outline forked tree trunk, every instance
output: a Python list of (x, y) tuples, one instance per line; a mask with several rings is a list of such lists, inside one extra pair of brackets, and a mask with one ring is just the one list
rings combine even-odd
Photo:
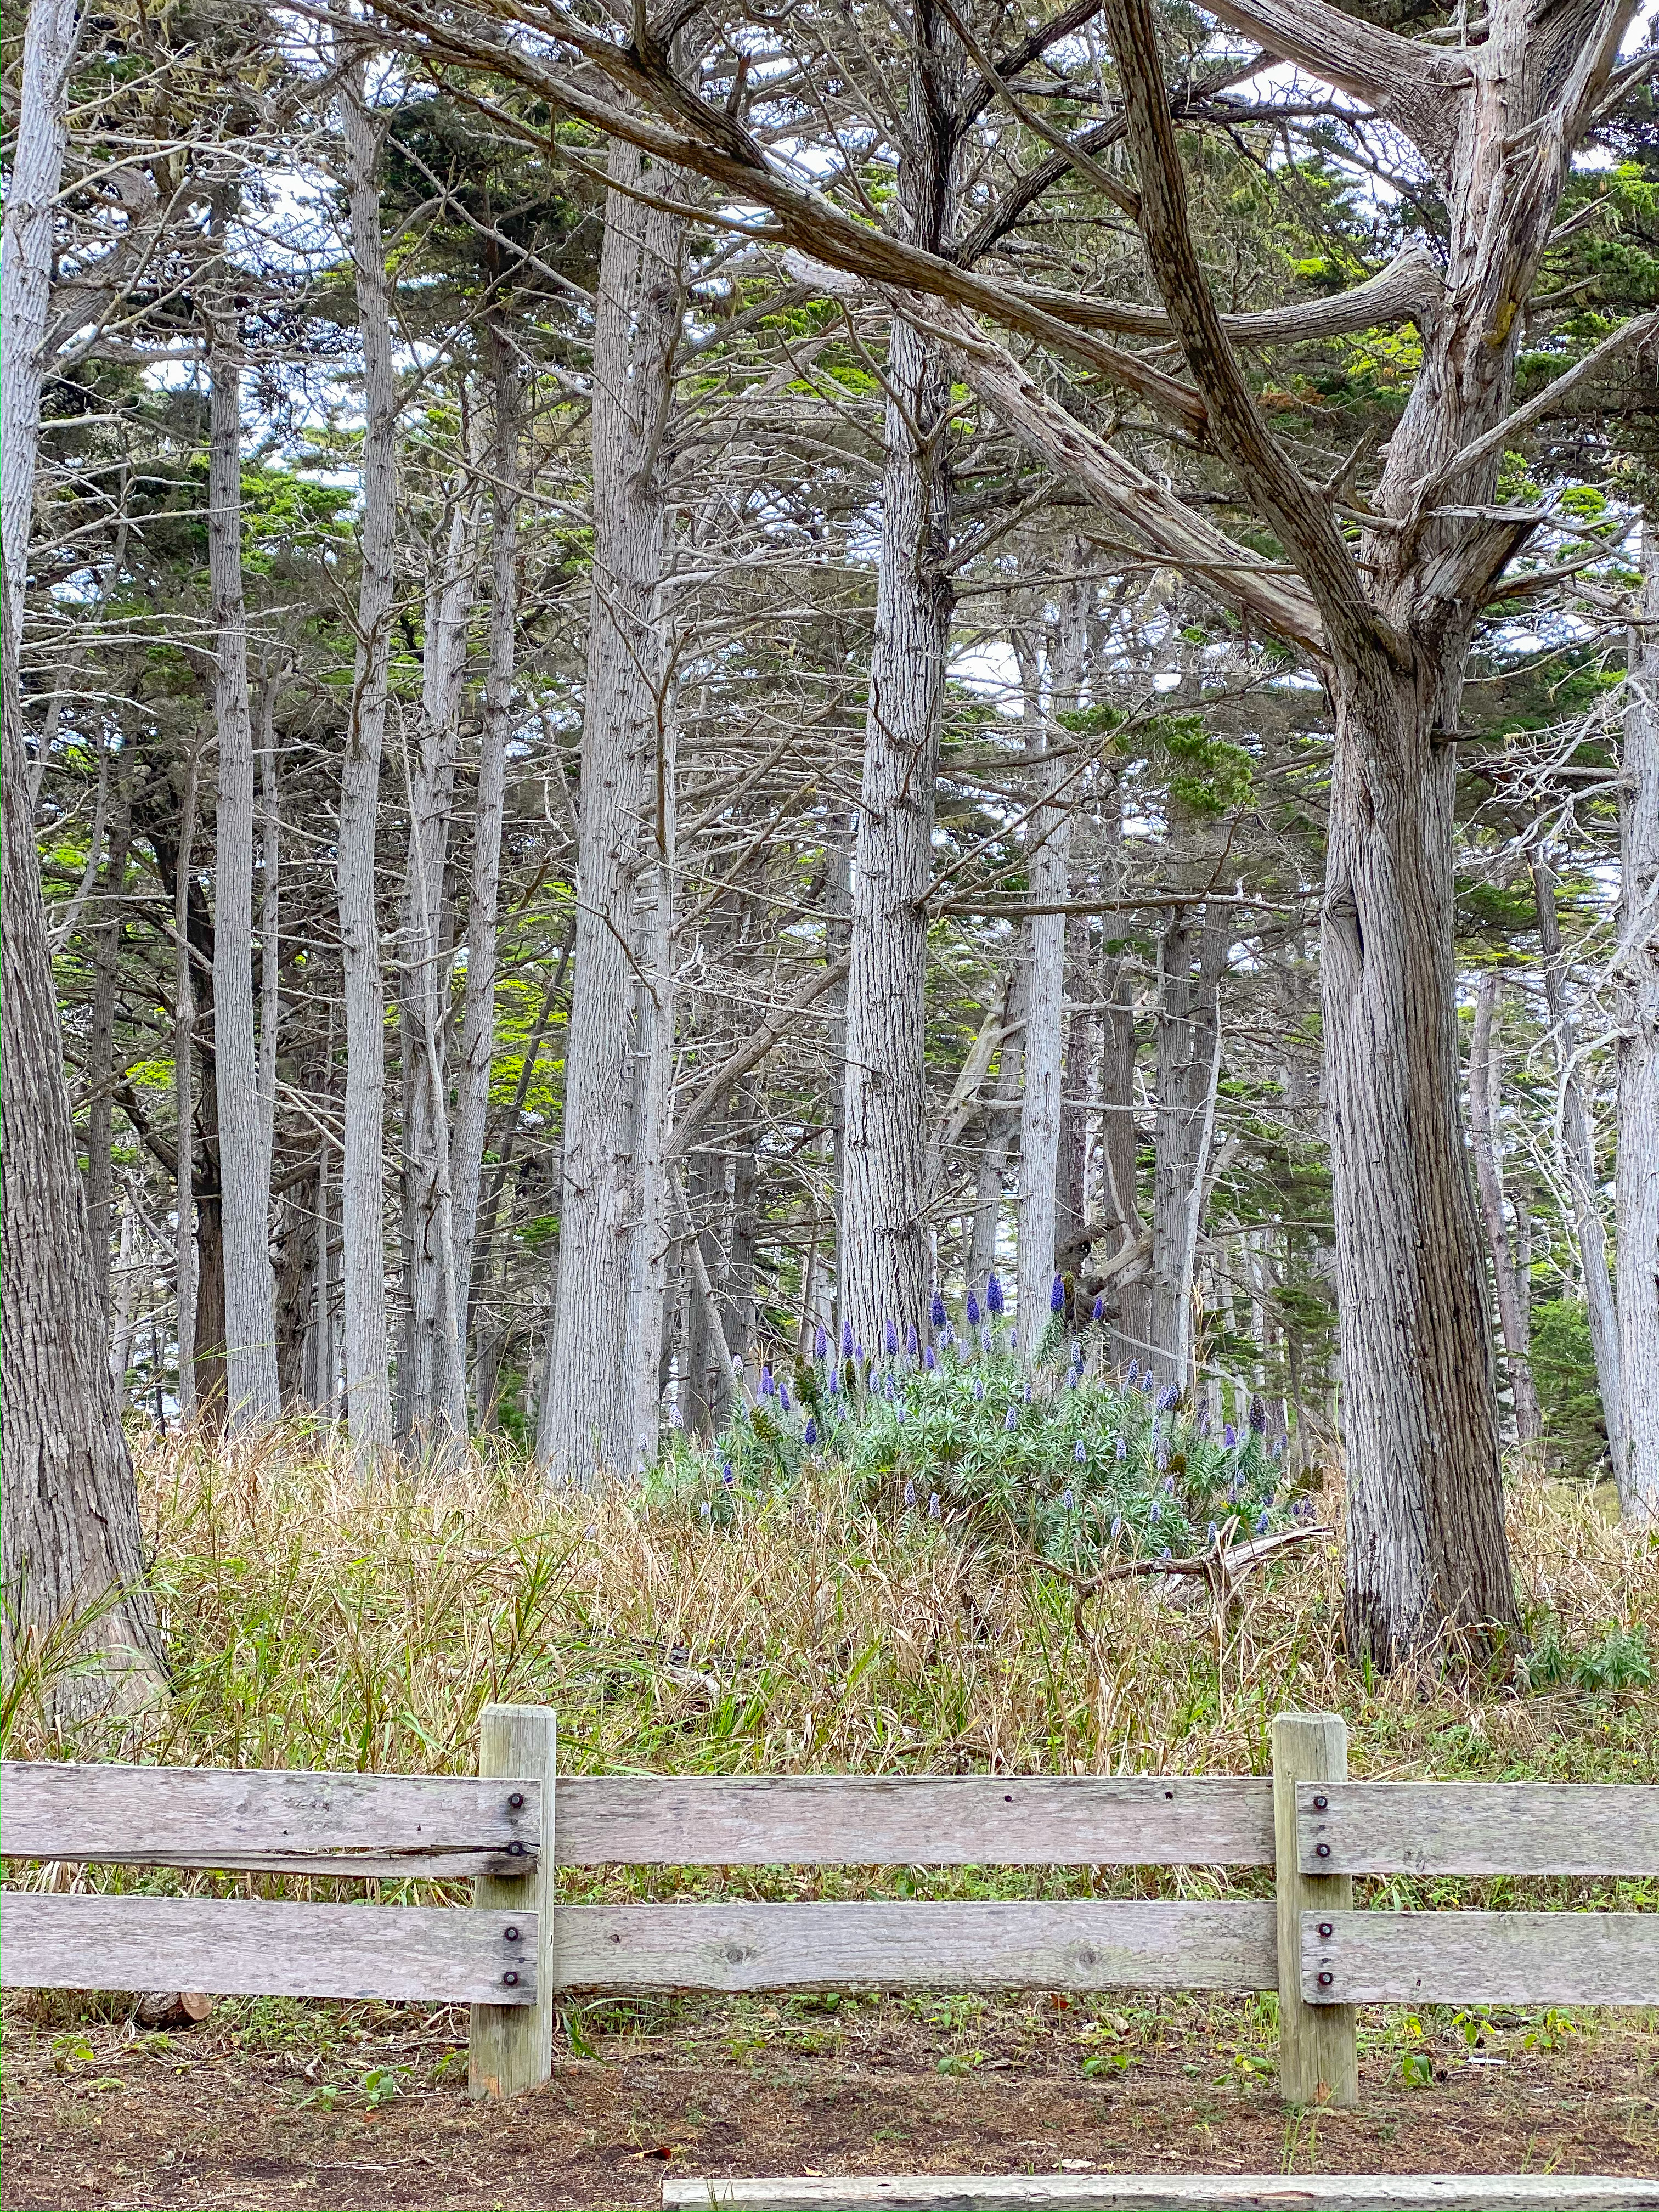
[[(91, 1616), (70, 1643), (105, 1656), (97, 1673), (60, 1674), (51, 1694), (59, 1711), (136, 1709), (152, 1698), (161, 1680), (161, 1645), (145, 1573), (136, 1490), (105, 1345), (105, 1321), (91, 1264), (85, 1201), (70, 1111), (34, 842), (9, 588), (0, 584), (4, 631), (3, 720), (3, 1049), (0, 1051), (0, 1508), (7, 1599), (4, 1634), (35, 1653), (79, 1615)], [(9, 1669), (23, 1653), (15, 1648), (3, 1655)]]
[(1616, 1192), (1617, 1297), (1622, 1373), (1632, 1380), (1626, 1398), (1625, 1469), (1620, 1503), (1626, 1520), (1637, 1527), (1659, 1525), (1659, 544), (1652, 516), (1647, 523), (1647, 572), (1640, 629), (1632, 631), (1622, 765), (1622, 866), (1618, 961), (1616, 1073), (1619, 1127)]
[(595, 542), (584, 721), (573, 995), (567, 1034), (563, 1175), (553, 1330), (538, 1423), (538, 1455), (551, 1480), (589, 1485), (603, 1468), (620, 1470), (630, 1464), (633, 1378), (625, 1373), (634, 1172), (633, 1021), (635, 975), (631, 935), (635, 872), (647, 857), (657, 762), (661, 659), (659, 592), (665, 556), (664, 450), (681, 312), (682, 218), (644, 208), (628, 191), (641, 185), (659, 193), (668, 181), (622, 141), (611, 141), (609, 173), (618, 187), (607, 197), (593, 349), (592, 441)]
[(242, 578), (240, 367), (235, 332), (216, 321), (209, 333), (210, 398), (208, 536), (215, 631), (214, 711), (218, 744), (214, 948), (215, 1069), (217, 1091), (225, 1278), (226, 1417), (231, 1428), (255, 1429), (280, 1415), (270, 1255), (269, 1172), (256, 1044), (253, 988), (253, 928), (255, 768)]
[(394, 579), (397, 416), (388, 288), (380, 221), (377, 129), (365, 104), (363, 64), (347, 70), (341, 94), (352, 253), (364, 367), (363, 495), (356, 648), (341, 775), (337, 872), (346, 1032), (342, 1209), (345, 1383), (349, 1434), (360, 1457), (366, 1461), (389, 1449), (392, 1436), (382, 1205), (385, 1091), (385, 1012), (375, 888), (375, 836), (385, 726)]
[(1495, 1018), (1501, 982), (1496, 971), (1488, 969), (1480, 978), (1471, 1042), (1468, 1082), (1470, 1134), (1483, 1222), (1492, 1262), (1499, 1317), (1514, 1409), (1517, 1444), (1523, 1454), (1534, 1455), (1542, 1431), (1541, 1416), (1532, 1372), (1527, 1317), (1521, 1299), (1517, 1272), (1504, 1216), (1503, 1186), (1495, 1146), (1496, 1090)]

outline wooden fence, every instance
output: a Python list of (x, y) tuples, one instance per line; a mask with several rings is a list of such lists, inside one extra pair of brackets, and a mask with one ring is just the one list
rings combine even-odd
[[(1355, 1874), (1622, 1875), (1659, 1873), (1659, 1787), (1348, 1783), (1344, 1723), (1334, 1716), (1281, 1716), (1274, 1722), (1272, 1778), (1001, 1777), (606, 1778), (556, 1777), (555, 1717), (538, 1708), (495, 1705), (483, 1717), (479, 1778), (11, 1764), (0, 1775), (0, 1856), (348, 1877), (473, 1878), (471, 1908), (373, 1906), (9, 1890), (0, 1899), (0, 1980), (11, 1986), (186, 1988), (211, 1992), (459, 2002), (471, 2005), (473, 2093), (503, 2096), (548, 2076), (556, 1992), (917, 1988), (1193, 1989), (1279, 1992), (1284, 2095), (1349, 2103), (1358, 2092), (1354, 2005), (1374, 2002), (1649, 2004), (1659, 2001), (1659, 1913), (1354, 1911)], [(792, 1865), (1275, 1867), (1275, 1899), (554, 1905), (555, 1865)]]

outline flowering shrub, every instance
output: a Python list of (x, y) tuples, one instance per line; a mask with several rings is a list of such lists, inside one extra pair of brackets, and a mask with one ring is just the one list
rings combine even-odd
[(908, 1352), (805, 1363), (795, 1376), (793, 1413), (781, 1413), (782, 1389), (739, 1410), (711, 1453), (673, 1432), (655, 1481), (708, 1522), (726, 1526), (747, 1500), (793, 1488), (813, 1467), (850, 1474), (873, 1510), (1012, 1539), (1052, 1561), (1086, 1572), (1115, 1557), (1182, 1556), (1287, 1524), (1302, 1509), (1282, 1492), (1283, 1468), (1257, 1412), (1238, 1435), (1229, 1426), (1218, 1435), (1170, 1389), (1157, 1393), (1133, 1366), (1126, 1378), (1091, 1373), (1081, 1339), (1066, 1363), (1051, 1322), (1038, 1364), (1030, 1369), (994, 1340), (963, 1346), (946, 1328), (932, 1359)]

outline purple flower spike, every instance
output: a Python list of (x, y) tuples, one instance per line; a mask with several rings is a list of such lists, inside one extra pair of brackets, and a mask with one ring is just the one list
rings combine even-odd
[(1007, 1410), (1005, 1420), (1005, 1430), (1012, 1433), (1017, 1429), (1018, 1418), (1015, 1407), (1012, 1404)]
[(778, 1401), (781, 1411), (787, 1413), (790, 1411), (791, 1406), (790, 1394), (786, 1384), (780, 1382), (778, 1386)]
[(1004, 1310), (1004, 1295), (999, 1279), (994, 1271), (988, 1279), (986, 1298), (986, 1308), (988, 1313), (994, 1316), (1000, 1316)]
[(974, 1389), (974, 1396), (976, 1402), (982, 1402), (985, 1395), (983, 1382), (981, 1378), (976, 1377)]
[(734, 1484), (734, 1473), (730, 1462), (726, 1462), (722, 1464), (721, 1479), (724, 1485), (731, 1488)]
[(939, 1522), (942, 1517), (941, 1502), (938, 1492), (930, 1493), (928, 1505), (929, 1518)]
[(1069, 1513), (1074, 1507), (1074, 1493), (1068, 1486), (1062, 1492), (1060, 1501), (1062, 1510)]
[(864, 1345), (860, 1340), (854, 1342), (853, 1356), (861, 1367), (866, 1361), (866, 1355)]
[(913, 1509), (915, 1504), (915, 1493), (913, 1481), (907, 1480), (903, 1491), (903, 1504), (908, 1509)]
[(816, 1446), (818, 1440), (818, 1434), (815, 1419), (809, 1416), (805, 1427), (803, 1440), (806, 1448), (810, 1449)]
[(933, 1294), (930, 1313), (931, 1322), (934, 1328), (942, 1328), (946, 1325), (948, 1319), (947, 1310), (940, 1291), (936, 1287)]
[(1139, 1373), (1138, 1362), (1133, 1358), (1128, 1366), (1127, 1381), (1131, 1389), (1139, 1387)]
[(842, 1334), (842, 1353), (843, 1358), (850, 1358), (854, 1356), (854, 1339), (850, 1320), (843, 1320)]
[(1150, 1370), (1142, 1377), (1142, 1388), (1144, 1395), (1152, 1395), (1154, 1390), (1154, 1377)]
[(933, 1347), (930, 1346), (925, 1348), (923, 1354), (923, 1363), (927, 1371), (933, 1372), (936, 1369), (937, 1362), (935, 1353)]
[(1116, 1440), (1115, 1449), (1115, 1458), (1121, 1462), (1127, 1459), (1127, 1443), (1125, 1439), (1121, 1437)]
[(887, 1356), (890, 1358), (897, 1355), (900, 1341), (896, 1326), (890, 1318), (884, 1322), (884, 1345)]
[(1267, 1414), (1266, 1407), (1260, 1397), (1253, 1397), (1249, 1413), (1249, 1424), (1251, 1430), (1258, 1435), (1265, 1433), (1267, 1426)]
[(1105, 1319), (1105, 1307), (1103, 1293), (1096, 1296), (1092, 1309), (1091, 1316), (1093, 1321), (1098, 1323)]
[(975, 1291), (971, 1288), (968, 1291), (966, 1304), (966, 1318), (970, 1328), (977, 1328), (981, 1319), (981, 1309)]
[(919, 1340), (917, 1330), (914, 1323), (908, 1325), (906, 1332), (905, 1348), (908, 1356), (913, 1358), (916, 1356)]
[(1080, 1466), (1086, 1463), (1087, 1455), (1085, 1442), (1079, 1437), (1074, 1447), (1074, 1462)]
[(1267, 1534), (1270, 1527), (1270, 1515), (1265, 1509), (1261, 1514), (1255, 1523), (1255, 1530), (1258, 1534)]
[(814, 1341), (814, 1358), (821, 1363), (828, 1358), (830, 1346), (828, 1334), (823, 1324), (819, 1323), (816, 1329)]
[(1237, 1448), (1238, 1439), (1236, 1429), (1231, 1421), (1224, 1425), (1224, 1445), (1226, 1449), (1232, 1450)]
[(1066, 1301), (1064, 1283), (1061, 1276), (1056, 1273), (1052, 1282), (1049, 1302), (1051, 1313), (1057, 1315), (1063, 1313)]
[(758, 1394), (764, 1399), (770, 1399), (775, 1395), (775, 1384), (769, 1364), (763, 1364)]
[(828, 1385), (829, 1392), (832, 1397), (840, 1395), (840, 1381), (837, 1370), (832, 1368), (830, 1374)]

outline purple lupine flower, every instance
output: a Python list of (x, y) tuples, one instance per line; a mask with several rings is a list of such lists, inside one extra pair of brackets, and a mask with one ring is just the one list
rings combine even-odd
[(728, 1487), (733, 1486), (735, 1479), (733, 1470), (729, 1461), (722, 1463), (721, 1479), (724, 1485)]
[(668, 1423), (671, 1430), (678, 1430), (684, 1427), (684, 1415), (678, 1405), (672, 1402), (668, 1410)]
[(866, 1351), (862, 1340), (855, 1340), (854, 1350), (854, 1358), (860, 1368), (867, 1364)]
[(985, 1396), (983, 1380), (976, 1376), (974, 1387), (974, 1396), (976, 1402), (982, 1402)]
[(1073, 1365), (1067, 1371), (1067, 1387), (1074, 1390), (1080, 1387), (1081, 1370)]
[(912, 1358), (915, 1358), (918, 1348), (918, 1333), (915, 1324), (907, 1325), (905, 1344), (906, 1354)]
[(901, 1397), (894, 1405), (895, 1420), (902, 1425), (907, 1418), (907, 1408), (904, 1401)]
[(1154, 1376), (1149, 1369), (1143, 1376), (1141, 1386), (1144, 1395), (1151, 1396), (1154, 1390)]
[(839, 1395), (841, 1385), (838, 1371), (832, 1367), (830, 1373), (828, 1382), (829, 1394), (833, 1397)]
[(937, 1364), (936, 1355), (931, 1344), (923, 1350), (923, 1364), (927, 1372), (932, 1372), (935, 1370)]
[(930, 1492), (928, 1505), (929, 1518), (938, 1521), (943, 1517), (939, 1495), (937, 1492)]
[(814, 1340), (814, 1358), (820, 1363), (828, 1358), (830, 1347), (829, 1338), (824, 1327), (821, 1322), (816, 1328)]
[(981, 1319), (981, 1309), (974, 1290), (970, 1287), (968, 1291), (966, 1303), (966, 1318), (970, 1328), (977, 1328)]
[(903, 1488), (903, 1504), (908, 1509), (914, 1508), (915, 1502), (915, 1492), (913, 1481), (907, 1480)]
[(1018, 1348), (1018, 1334), (1017, 1330), (1011, 1328), (1009, 1334), (1009, 1349), (1011, 1353), (1017, 1352)]
[(818, 1440), (818, 1433), (815, 1419), (809, 1415), (805, 1426), (803, 1439), (805, 1446), (810, 1449), (816, 1446)]
[(986, 1310), (993, 1316), (1000, 1316), (1004, 1310), (1004, 1294), (998, 1277), (994, 1271), (988, 1278), (986, 1297)]
[(1255, 1530), (1258, 1534), (1267, 1534), (1270, 1527), (1270, 1515), (1265, 1509), (1261, 1514), (1255, 1523)]
[(948, 1322), (948, 1312), (940, 1290), (936, 1286), (933, 1293), (930, 1313), (930, 1317), (933, 1327), (937, 1329), (945, 1328)]
[(1032, 1399), (1032, 1389), (1029, 1381), (1024, 1384), (1023, 1395), (1024, 1402), (1030, 1404)]
[(896, 1387), (893, 1376), (890, 1374), (884, 1378), (884, 1394), (890, 1401), (896, 1400), (897, 1396)]
[(1115, 1457), (1118, 1462), (1122, 1462), (1127, 1458), (1127, 1442), (1121, 1435), (1115, 1443)]
[(1159, 1555), (1160, 1559), (1167, 1560), (1172, 1557), (1171, 1547), (1167, 1545), (1161, 1548)]
[(1240, 1492), (1236, 1480), (1228, 1486), (1225, 1494), (1227, 1501), (1230, 1504), (1237, 1504), (1239, 1501)]
[(1091, 1311), (1091, 1317), (1094, 1322), (1098, 1323), (1105, 1319), (1105, 1305), (1103, 1292), (1096, 1296)]
[(900, 1340), (896, 1327), (892, 1319), (889, 1318), (884, 1321), (884, 1341), (886, 1354), (890, 1358), (896, 1355), (899, 1349)]
[(1224, 1427), (1224, 1448), (1231, 1451), (1237, 1449), (1238, 1440), (1237, 1431), (1232, 1423), (1228, 1421)]
[(1156, 1410), (1160, 1413), (1166, 1413), (1173, 1410), (1180, 1394), (1177, 1385), (1171, 1384), (1166, 1386), (1158, 1393), (1155, 1401)]
[(1170, 1456), (1166, 1449), (1160, 1448), (1156, 1455), (1156, 1464), (1160, 1474), (1168, 1468)]
[(1167, 1476), (1162, 1486), (1165, 1495), (1173, 1496), (1175, 1486), (1173, 1475)]
[(1051, 1313), (1058, 1315), (1064, 1311), (1066, 1301), (1064, 1283), (1061, 1276), (1056, 1273), (1052, 1282), (1049, 1302)]
[(1068, 1513), (1073, 1510), (1074, 1503), (1074, 1494), (1069, 1485), (1061, 1493), (1060, 1502), (1061, 1508)]
[(1162, 1496), (1154, 1495), (1148, 1515), (1149, 1524), (1156, 1526), (1161, 1518), (1162, 1508)]
[(1249, 1426), (1257, 1436), (1265, 1433), (1267, 1426), (1267, 1412), (1265, 1405), (1259, 1395), (1252, 1398), (1249, 1413)]
[(852, 1358), (854, 1352), (854, 1337), (850, 1320), (844, 1320), (842, 1331), (842, 1354), (843, 1358)]
[(769, 1364), (763, 1363), (759, 1384), (759, 1395), (764, 1399), (771, 1399), (775, 1394), (775, 1384)]
[(993, 1348), (993, 1331), (987, 1326), (981, 1330), (979, 1340), (981, 1352), (988, 1356)]
[(1005, 1420), (1005, 1431), (1012, 1432), (1016, 1430), (1018, 1424), (1018, 1416), (1015, 1407), (1011, 1404), (1007, 1410)]
[(778, 1401), (781, 1411), (787, 1414), (791, 1410), (791, 1398), (787, 1384), (780, 1382), (778, 1388)]
[(1079, 1438), (1075, 1444), (1073, 1455), (1075, 1463), (1080, 1466), (1086, 1464), (1087, 1452), (1085, 1443), (1082, 1438)]
[(1128, 1366), (1127, 1379), (1128, 1387), (1132, 1389), (1139, 1387), (1139, 1373), (1138, 1362), (1133, 1357)]

